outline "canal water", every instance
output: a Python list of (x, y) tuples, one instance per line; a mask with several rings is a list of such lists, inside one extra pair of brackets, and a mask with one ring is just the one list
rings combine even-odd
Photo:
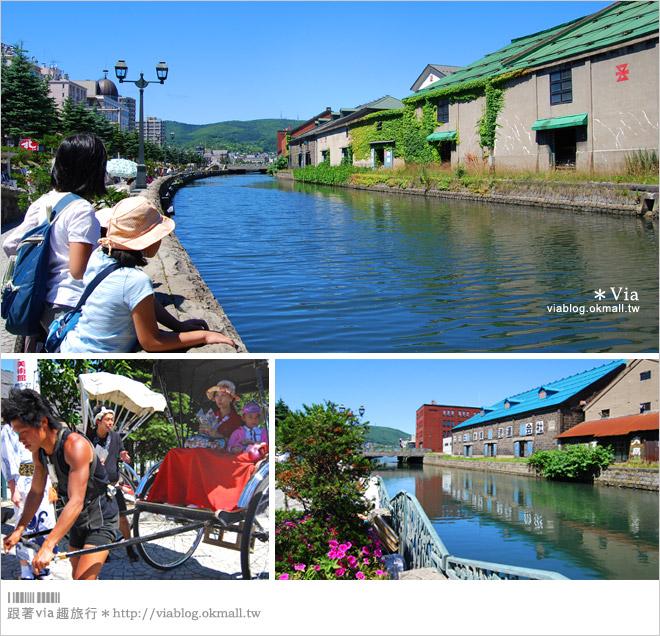
[(373, 471), (383, 478), (390, 497), (402, 490), (415, 495), (450, 553), (454, 556), (559, 572), (570, 579), (591, 579), (626, 580), (659, 579), (658, 493), (646, 491), (552, 481), (520, 476), (434, 466), (401, 468), (391, 463), (382, 463)]
[[(177, 235), (251, 352), (479, 352), (534, 351), (561, 352), (658, 351), (658, 224), (648, 220), (514, 206), (439, 200), (413, 196), (383, 194), (278, 181), (264, 175), (238, 175), (197, 180), (179, 191), (175, 198)], [(602, 305), (619, 305), (627, 295), (624, 313), (602, 313)], [(607, 291), (605, 300), (595, 301), (595, 290)], [(611, 287), (620, 292), (619, 302), (613, 301)], [(638, 313), (628, 312), (628, 303), (638, 308)], [(558, 306), (563, 314), (547, 310)]]

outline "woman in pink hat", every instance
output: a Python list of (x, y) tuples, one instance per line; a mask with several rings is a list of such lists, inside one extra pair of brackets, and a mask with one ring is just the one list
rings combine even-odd
[[(232, 339), (220, 333), (208, 330), (206, 323), (202, 320), (179, 321), (155, 301), (151, 278), (138, 267), (146, 265), (146, 259), (156, 255), (162, 239), (174, 230), (174, 221), (161, 215), (153, 203), (144, 197), (131, 197), (121, 201), (111, 209), (108, 220), (101, 223), (108, 226), (106, 236), (100, 239), (101, 247), (92, 254), (84, 278), (85, 287), (101, 272), (114, 264), (119, 266), (98, 284), (83, 306), (81, 316), (75, 328), (68, 333), (60, 348), (62, 353), (119, 353), (132, 351), (138, 343), (145, 351), (158, 352), (175, 350), (203, 344), (226, 344), (237, 347)], [(159, 329), (159, 323), (173, 331), (167, 332)]]

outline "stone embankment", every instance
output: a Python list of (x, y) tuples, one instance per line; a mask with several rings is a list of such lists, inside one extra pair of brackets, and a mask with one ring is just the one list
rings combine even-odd
[[(660, 491), (660, 474), (658, 470), (653, 468), (633, 467), (612, 465), (602, 471), (593, 481), (594, 485), (600, 485), (656, 491)], [(424, 459), (424, 465), (441, 466), (454, 468), (521, 475), (543, 479), (537, 473), (534, 468), (523, 462), (500, 462), (484, 460), (469, 460), (447, 459), (440, 455), (427, 455)]]
[[(515, 181), (500, 180), (475, 191), (466, 186), (456, 190), (439, 190), (435, 188), (404, 188), (397, 184), (398, 179), (392, 179), (392, 186), (385, 183), (369, 186), (346, 184), (338, 187), (377, 192), (431, 197), (439, 199), (479, 201), (485, 203), (500, 203), (514, 205), (532, 206), (609, 214), (658, 218), (659, 187), (655, 185), (600, 183), (574, 183)], [(289, 171), (278, 171), (275, 176), (279, 179), (287, 181), (293, 180), (293, 173)]]

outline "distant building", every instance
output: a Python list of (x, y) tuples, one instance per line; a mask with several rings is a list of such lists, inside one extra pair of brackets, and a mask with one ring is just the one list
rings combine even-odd
[[(305, 132), (292, 132), (290, 142), (290, 167), (301, 168), (311, 164), (315, 166), (327, 160), (333, 166), (339, 165), (350, 153), (351, 140), (350, 135), (350, 124), (365, 116), (380, 111), (403, 108), (403, 103), (399, 100), (390, 96), (386, 96), (354, 108), (343, 108), (338, 112), (330, 111), (327, 116), (318, 118), (313, 127), (309, 127)], [(372, 166), (379, 156), (383, 157), (381, 163), (388, 164), (393, 165), (391, 152), (387, 154), (386, 145), (382, 142), (375, 142), (372, 146), (371, 160)], [(358, 161), (354, 165), (360, 165)]]
[(10, 389), (14, 387), (15, 381), (13, 372), (8, 370), (1, 370), (1, 397), (4, 398), (8, 397)]
[(87, 89), (87, 103), (90, 109), (96, 108), (97, 112), (103, 115), (110, 122), (125, 129), (128, 125), (128, 109), (126, 105), (120, 103), (118, 91), (116, 85), (112, 81), (107, 78), (107, 70), (104, 77), (98, 81), (88, 80), (76, 80), (76, 83)]
[(87, 104), (87, 88), (76, 82), (70, 80), (68, 74), (61, 74), (58, 78), (49, 80), (49, 94), (54, 100), (58, 109), (62, 108), (66, 100), (70, 99), (75, 103)]
[(124, 107), (121, 112), (122, 118), (120, 124), (121, 129), (130, 132), (136, 132), (136, 99), (129, 97), (118, 96), (119, 103)]
[(626, 368), (625, 361), (616, 361), (578, 374), (548, 383), (516, 395), (510, 396), (489, 407), (481, 407), (480, 412), (452, 429), (452, 441), (454, 453), (466, 456), (484, 456), (527, 457), (537, 450), (552, 450), (557, 448), (557, 436), (584, 420), (584, 408), (602, 390)]
[(443, 452), (444, 440), (451, 438), (452, 428), (468, 419), (481, 410), (477, 407), (440, 405), (433, 401), (431, 403), (422, 405), (416, 412), (416, 426), (415, 439), (417, 440), (416, 447), (428, 449), (438, 452)]
[(441, 65), (429, 64), (420, 75), (411, 87), (412, 91), (416, 92), (421, 90), (447, 76), (461, 69), (463, 67)]
[(145, 139), (152, 143), (162, 147), (164, 142), (166, 142), (166, 122), (153, 117), (146, 117), (144, 124), (144, 131)]
[(630, 458), (638, 457), (647, 461), (658, 461), (659, 397), (658, 360), (632, 360), (627, 363), (626, 369), (591, 400), (584, 409), (585, 421), (556, 436), (561, 444), (587, 443), (613, 447), (616, 461), (625, 461)]

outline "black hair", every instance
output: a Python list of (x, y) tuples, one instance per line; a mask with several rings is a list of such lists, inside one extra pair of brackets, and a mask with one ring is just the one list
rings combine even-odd
[(147, 265), (147, 260), (141, 251), (135, 250), (126, 250), (114, 248), (110, 249), (107, 247), (102, 247), (102, 251), (118, 262), (121, 267), (141, 267)]
[(62, 424), (60, 420), (56, 415), (52, 406), (37, 392), (28, 388), (22, 389), (12, 388), (9, 393), (9, 397), (2, 401), (2, 417), (5, 422), (9, 422), (16, 420), (25, 425), (35, 428), (40, 428), (42, 419), (46, 417), (49, 429), (58, 430), (62, 429)]
[(62, 141), (57, 151), (51, 175), (51, 186), (56, 190), (62, 192), (71, 192), (86, 198), (108, 194), (105, 185), (107, 154), (103, 141), (93, 134), (88, 132), (74, 134), (67, 137)]

